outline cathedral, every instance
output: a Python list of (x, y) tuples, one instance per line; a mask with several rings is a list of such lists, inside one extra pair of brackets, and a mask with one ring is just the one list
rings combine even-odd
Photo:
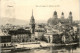
[(57, 12), (55, 11), (54, 10), (53, 17), (48, 20), (48, 25), (57, 25), (59, 23), (63, 24), (67, 24), (71, 25), (73, 21), (72, 12), (69, 12), (69, 15), (67, 19), (65, 18), (64, 17), (64, 13), (62, 11), (61, 16), (61, 18), (58, 18)]

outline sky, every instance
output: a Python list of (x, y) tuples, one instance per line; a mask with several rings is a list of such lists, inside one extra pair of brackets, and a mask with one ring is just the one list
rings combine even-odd
[(30, 19), (32, 14), (32, 10), (33, 10), (33, 14), (36, 21), (37, 22), (47, 22), (48, 19), (52, 17), (53, 17), (54, 10), (55, 11), (57, 11), (58, 17), (59, 19), (61, 17), (61, 13), (64, 12), (65, 19), (66, 18), (68, 18), (70, 10), (71, 11), (72, 11), (73, 20), (79, 20), (79, 0), (2, 0), (0, 1), (1, 3), (1, 8), (0, 6), (1, 12), (1, 17), (4, 18), (2, 17), (7, 17), (19, 19), (25, 20), (29, 22)]

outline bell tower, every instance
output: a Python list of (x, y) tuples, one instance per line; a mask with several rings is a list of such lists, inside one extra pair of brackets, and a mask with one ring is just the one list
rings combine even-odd
[(72, 12), (69, 12), (69, 22), (71, 25), (73, 21)]
[(34, 34), (35, 30), (35, 20), (33, 14), (33, 9), (32, 11), (32, 15), (30, 21), (30, 25), (31, 33)]
[(62, 19), (64, 19), (64, 13), (62, 11), (61, 18)]
[(54, 11), (53, 16), (54, 19), (57, 19), (58, 18), (57, 13), (58, 12)]

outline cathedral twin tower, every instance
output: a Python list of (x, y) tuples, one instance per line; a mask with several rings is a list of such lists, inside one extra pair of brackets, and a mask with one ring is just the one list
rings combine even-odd
[[(54, 15), (53, 13), (54, 18), (59, 18), (56, 16), (58, 16), (56, 11), (54, 11)], [(72, 19), (72, 12), (69, 12), (69, 19)], [(61, 18), (64, 19), (64, 13), (62, 11)]]
[(62, 11), (61, 18), (58, 18), (57, 12), (55, 11), (54, 10), (53, 17), (48, 20), (48, 24), (51, 25), (55, 25), (59, 23), (60, 22), (62, 24), (72, 24), (73, 21), (72, 12), (69, 12), (69, 15), (67, 19), (64, 18), (64, 13)]

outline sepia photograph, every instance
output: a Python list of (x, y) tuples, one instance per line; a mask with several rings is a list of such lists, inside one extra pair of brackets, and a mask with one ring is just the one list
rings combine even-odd
[(79, 34), (80, 30), (80, 0), (0, 0), (0, 53), (80, 53), (80, 32)]

